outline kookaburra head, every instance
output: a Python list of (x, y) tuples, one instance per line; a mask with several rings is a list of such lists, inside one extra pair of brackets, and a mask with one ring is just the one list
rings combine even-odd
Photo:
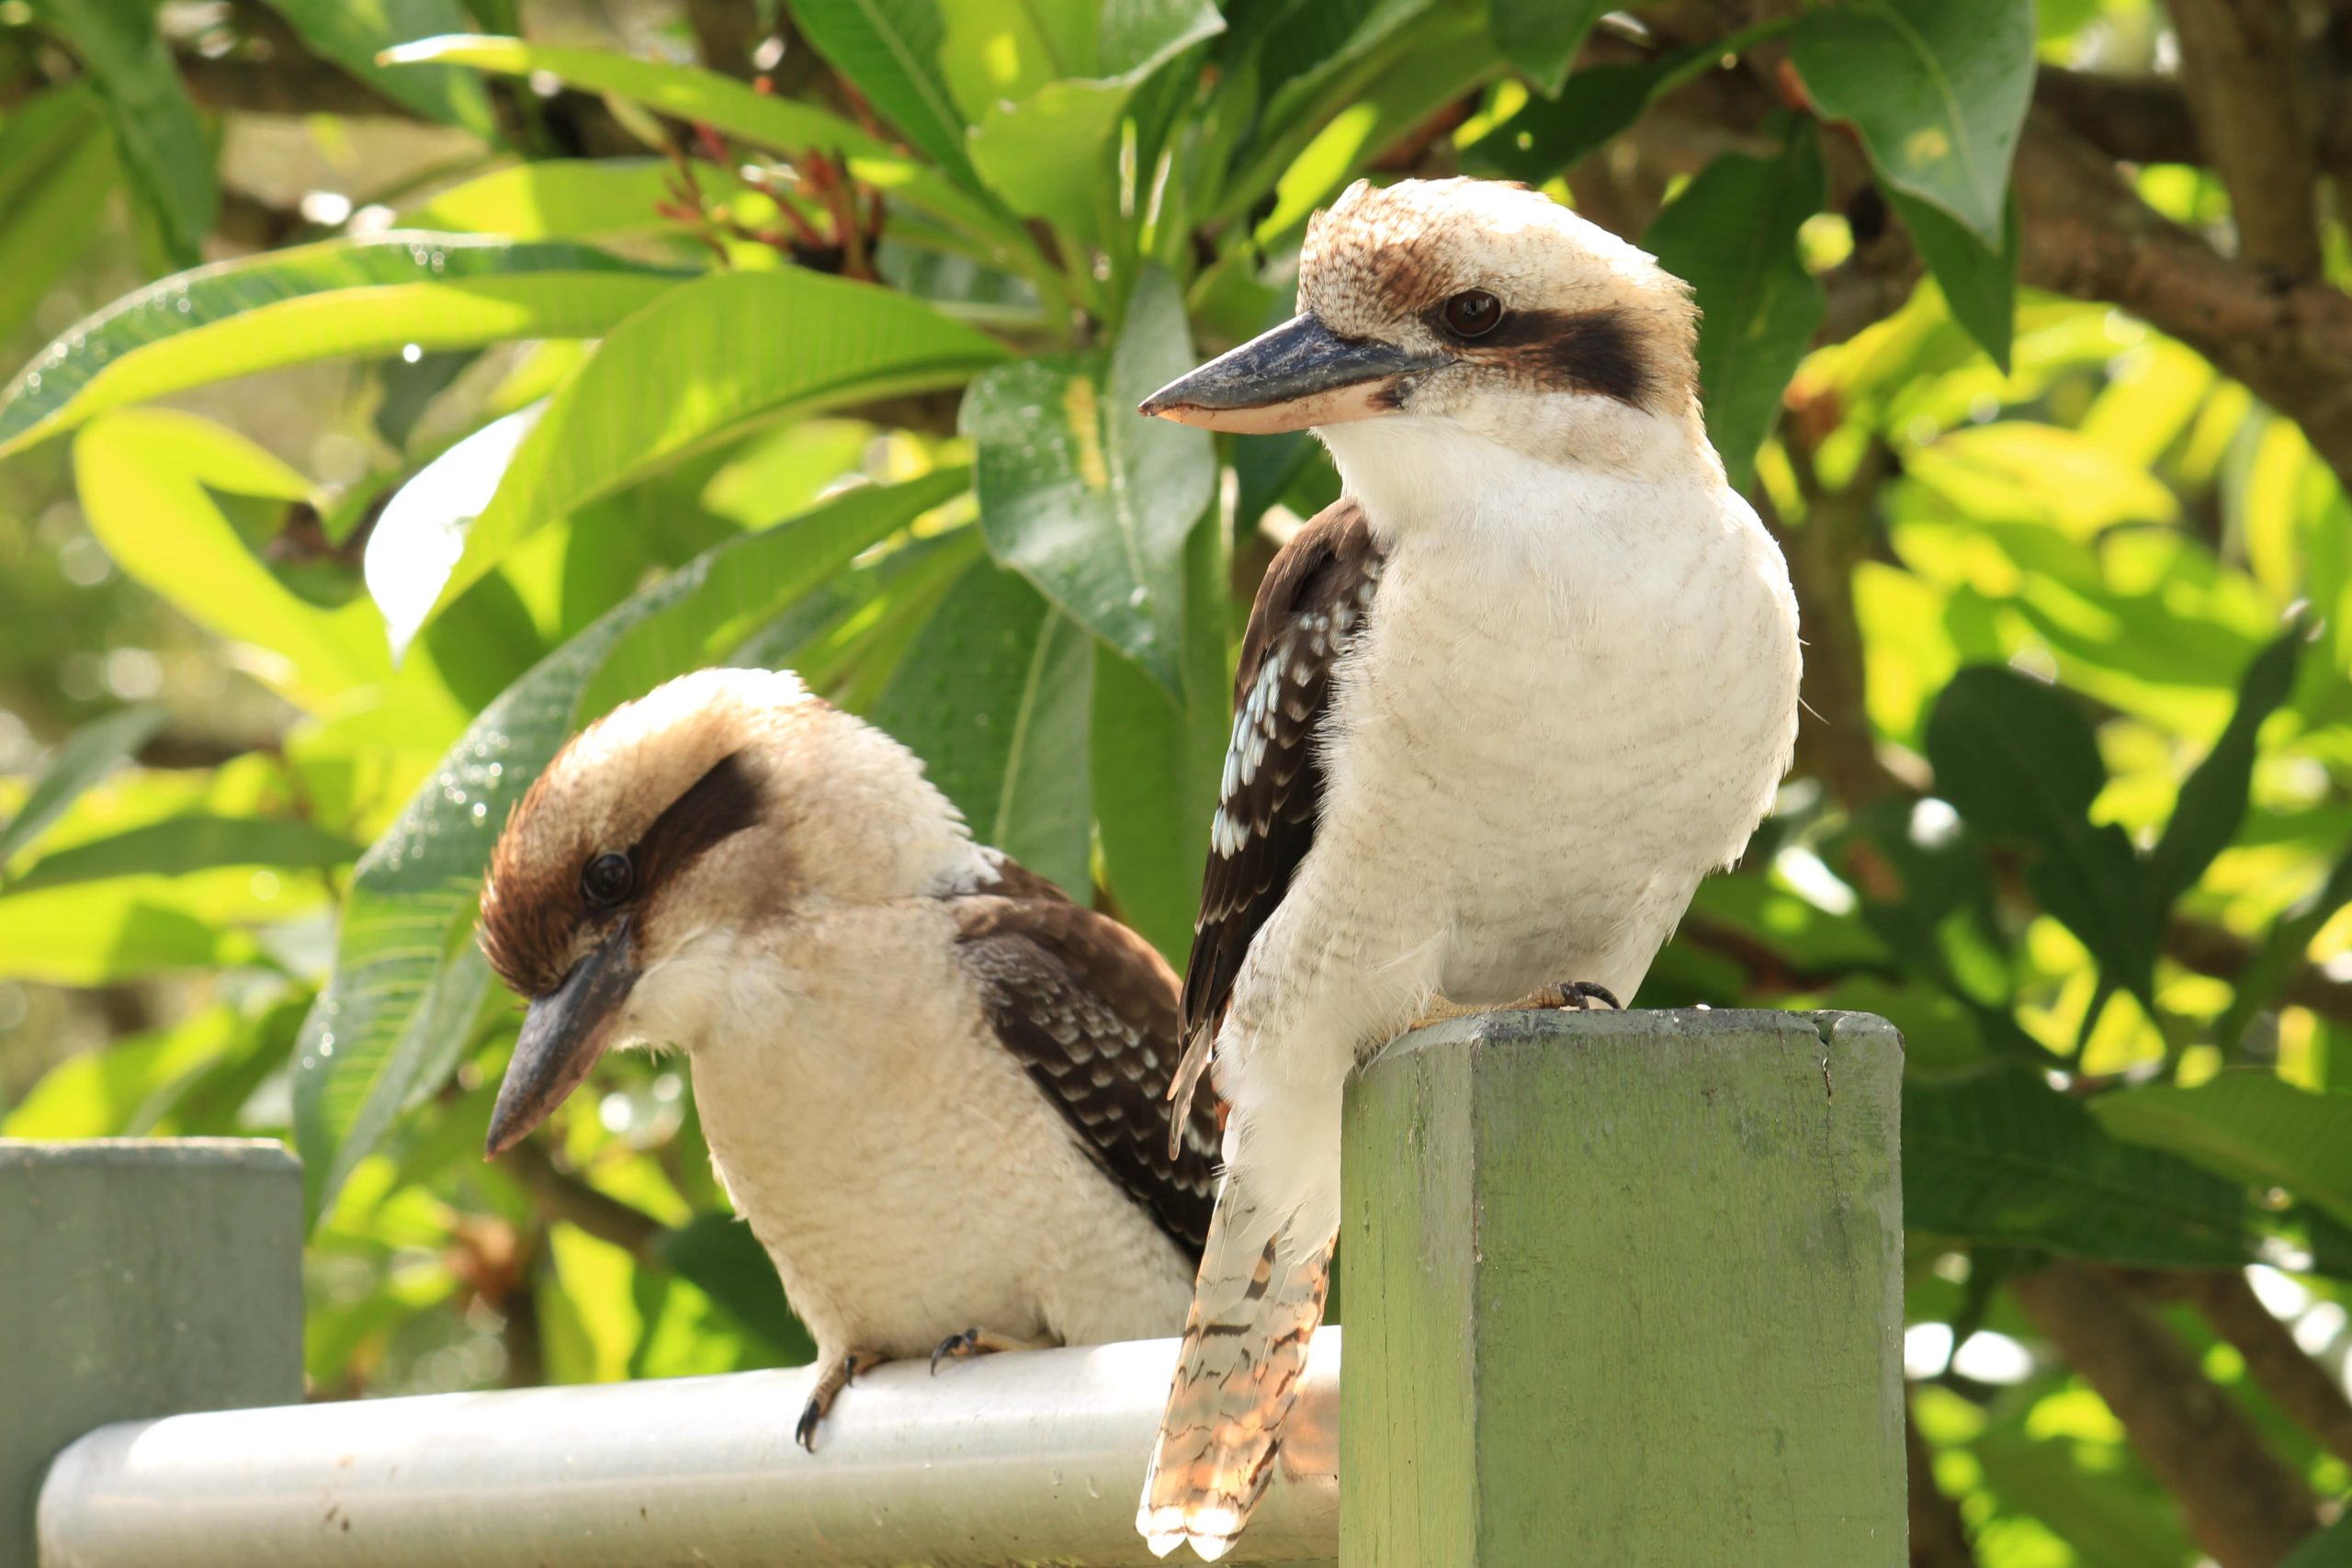
[(729, 962), (745, 938), (784, 920), (807, 901), (874, 902), (933, 891), (977, 854), (956, 814), (896, 740), (808, 694), (792, 673), (713, 669), (681, 678), (609, 714), (570, 741), (514, 808), (494, 852), (481, 901), (481, 942), (495, 972), (530, 1004), (489, 1129), (488, 1153), (499, 1155), (545, 1120), (609, 1048), (658, 1043), (691, 1048), (719, 1026)]
[(1467, 432), (1544, 463), (1628, 472), (1655, 470), (1657, 455), (1704, 446), (1695, 394), (1695, 317), (1686, 287), (1635, 247), (1527, 187), (1499, 181), (1408, 181), (1380, 190), (1360, 181), (1310, 224), (1301, 258), (1295, 319), (1193, 371), (1147, 399), (1141, 412), (1214, 429), (1261, 434), (1317, 427), (1349, 479), (1383, 464), (1442, 468)]

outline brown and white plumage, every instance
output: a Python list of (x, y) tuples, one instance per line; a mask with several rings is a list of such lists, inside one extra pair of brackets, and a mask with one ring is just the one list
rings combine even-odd
[(558, 755), (514, 811), (497, 846), (482, 901), (481, 944), (503, 978), (534, 1002), (490, 1133), (493, 1155), (528, 1133), (611, 1046), (672, 1045), (687, 1053), (700, 1119), (721, 1181), (771, 1258), (829, 1369), (923, 1354), (971, 1327), (990, 1342), (1088, 1343), (1174, 1333), (1211, 1208), (1216, 1121), (1206, 1105), (1193, 1111), (1177, 1159), (1165, 1156), (1166, 1094), (1179, 1043), (1176, 979), (1148, 943), (981, 845), (902, 746), (775, 671), (708, 671), (676, 681), (592, 725)]
[(1144, 412), (1245, 434), (1312, 426), (1334, 454), (1345, 495), (1295, 536), (1272, 564), (1252, 612), (1183, 1010), (1189, 1046), (1180, 1092), (1214, 1048), (1227, 1165), (1136, 1523), (1154, 1551), (1225, 1554), (1265, 1488), (1322, 1302), (1339, 1220), (1340, 1094), (1351, 1069), (1416, 1020), (1452, 1007), (1503, 1007), (1558, 982), (1589, 982), (1628, 999), (1703, 874), (1736, 859), (1768, 807), (1794, 741), (1798, 662), (1794, 602), (1778, 549), (1724, 476), (1699, 414), (1688, 291), (1638, 251), (1525, 188), (1458, 179), (1352, 189), (1312, 225), (1301, 261), (1299, 316), (1156, 394)]

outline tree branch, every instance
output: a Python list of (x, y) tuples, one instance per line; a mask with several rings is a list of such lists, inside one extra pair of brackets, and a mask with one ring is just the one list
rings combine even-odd
[(559, 1167), (536, 1139), (526, 1139), (503, 1156), (503, 1163), (548, 1219), (565, 1223), (624, 1250), (641, 1262), (654, 1260), (658, 1244), (668, 1229), (658, 1219), (599, 1190), (576, 1175)]
[(2185, 91), (2198, 120), (2199, 138), (2231, 194), (2241, 259), (2296, 277), (2315, 276), (2323, 263), (2313, 202), (2318, 170), (2296, 67), (2297, 37), (2294, 17), (2285, 0), (2171, 0), (2169, 10), (2179, 40)]
[(2021, 140), (2013, 178), (2023, 218), (2021, 276), (2026, 283), (2079, 299), (2112, 302), (2191, 345), (2298, 423), (2338, 476), (2352, 484), (2352, 298), (2316, 281), (2283, 281), (2259, 268), (2224, 257), (2201, 238), (2156, 213), (2124, 182), (2111, 160), (2068, 131), (2052, 115), (2036, 110)]
[(2196, 1359), (2144, 1303), (2108, 1276), (2081, 1264), (2063, 1260), (2009, 1281), (2011, 1290), (2037, 1326), (2100, 1396), (2124, 1427), (2134, 1450), (2178, 1504), (2192, 1540), (2224, 1568), (2274, 1568), (2318, 1522), (2316, 1499), (2302, 1476), (2268, 1450), (2245, 1412), (2205, 1377)]
[[(1866, 450), (1849, 484), (1838, 491), (1826, 490), (1815, 476), (1803, 432), (1792, 429), (1784, 444), (1806, 505), (1803, 525), (1791, 530), (1767, 515), (1783, 548), (1799, 604), (1806, 649), (1800, 694), (1810, 719), (1799, 727), (1798, 766), (1816, 777), (1838, 801), (1856, 808), (1905, 787), (1878, 757), (1867, 706), (1863, 646), (1852, 591), (1854, 568), (1867, 553), (1879, 486), (1891, 467), (1888, 450), (1875, 440)], [(1792, 423), (1802, 423), (1803, 411), (1795, 411)]]
[(2177, 83), (2152, 76), (2124, 76), (2044, 65), (2037, 73), (2033, 101), (2077, 136), (2113, 158), (2133, 163), (2203, 164), (2206, 158), (2196, 118)]
[[(2252, 961), (2255, 944), (2220, 927), (2177, 919), (2165, 933), (2165, 952), (2172, 960), (2197, 973), (2234, 982)], [(2352, 1023), (2352, 980), (2339, 979), (2315, 964), (2301, 962), (2290, 974), (2280, 991), (2280, 999), (2337, 1021)]]
[(2290, 1419), (2307, 1431), (2329, 1452), (2352, 1462), (2352, 1403), (2332, 1375), (2301, 1348), (2289, 1327), (2265, 1307), (2241, 1270), (2181, 1275), (2183, 1292), (2218, 1334), (2241, 1353), (2250, 1377)]

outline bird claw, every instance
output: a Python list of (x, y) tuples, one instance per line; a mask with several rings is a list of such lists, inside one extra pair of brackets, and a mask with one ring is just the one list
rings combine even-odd
[(1565, 1010), (1623, 1010), (1623, 1005), (1606, 987), (1591, 982), (1554, 982), (1542, 987), (1521, 998), (1498, 1007), (1464, 1006), (1437, 995), (1430, 998), (1419, 1016), (1408, 1026), (1408, 1032), (1489, 1011), (1502, 1012)]
[(944, 1359), (968, 1359), (980, 1353), (981, 1331), (976, 1326), (945, 1337), (934, 1348), (930, 1359), (930, 1373), (935, 1377), (940, 1362)]
[(813, 1440), (817, 1428), (827, 1412), (825, 1404), (812, 1395), (805, 1405), (795, 1428), (795, 1440), (805, 1451), (813, 1452)]
[(820, 1376), (795, 1427), (795, 1440), (805, 1451), (813, 1452), (813, 1438), (841, 1390), (852, 1383), (859, 1373), (880, 1364), (886, 1357), (853, 1351)]
[(1570, 1010), (1623, 1010), (1623, 1005), (1607, 987), (1592, 982), (1566, 982), (1545, 985), (1516, 1006), (1559, 1009)]

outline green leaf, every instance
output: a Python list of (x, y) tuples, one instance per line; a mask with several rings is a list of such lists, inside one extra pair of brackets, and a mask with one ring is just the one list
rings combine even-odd
[(820, 151), (845, 155), (854, 178), (992, 244), (991, 261), (1007, 265), (1035, 260), (1035, 248), (1015, 221), (942, 175), (841, 118), (797, 100), (758, 92), (746, 85), (701, 68), (637, 60), (609, 51), (531, 45), (515, 39), (461, 35), (421, 41), (387, 51), (387, 63), (447, 62), (518, 77), (544, 73), (576, 88), (614, 96), (786, 154)]
[(1823, 205), (1826, 184), (1817, 137), (1810, 125), (1792, 125), (1781, 156), (1769, 161), (1732, 152), (1719, 155), (1657, 219), (1642, 242), (1666, 269), (1691, 283), (1702, 316), (1696, 354), (1708, 431), (1734, 488), (1745, 488), (1753, 462), (1779, 412), (1783, 393), (1826, 309), (1825, 290), (1800, 263), (1796, 248), (1797, 229)]
[(2009, 371), (2019, 244), (2018, 217), (2013, 198), (2005, 207), (2001, 244), (1990, 250), (1976, 235), (1941, 209), (1889, 185), (1883, 190), (1940, 288), (1952, 316), (1987, 353), (2005, 374)]
[(1431, 26), (1416, 28), (1413, 49), (1390, 61), (1351, 96), (1351, 101), (1303, 146), (1275, 184), (1276, 205), (1257, 225), (1253, 234), (1261, 247), (1272, 250), (1306, 223), (1317, 207), (1353, 181), (1368, 162), (1498, 69), (1492, 45), (1473, 12), (1437, 15)]
[(2300, 623), (2265, 649), (2245, 671), (2234, 713), (2212, 749), (2184, 783), (2171, 818), (2149, 858), (2150, 896), (2157, 909), (2165, 910), (2197, 884), (2211, 863), (2230, 844), (2245, 815), (2259, 730), (2266, 719), (2285, 703), (2292, 691), (2305, 634)]
[(2330, 1526), (2314, 1530), (2301, 1540), (2290, 1554), (2279, 1562), (2277, 1568), (2352, 1568), (2352, 1515), (2347, 1515)]
[(498, 130), (488, 96), (478, 79), (447, 66), (400, 71), (383, 69), (377, 61), (382, 51), (399, 44), (467, 30), (470, 18), (458, 0), (266, 0), (288, 21), (315, 53), (338, 64), (375, 90), (430, 118), (467, 130), (490, 140)]
[(2264, 1188), (2279, 1187), (2352, 1223), (2352, 1093), (2314, 1092), (2293, 1086), (2265, 1071), (2242, 1070), (2224, 1073), (2193, 1089), (2157, 1082), (2103, 1094), (2088, 1103), (2093, 1115), (2117, 1138), (2183, 1156), (2233, 1181)]
[(159, 706), (129, 707), (86, 724), (60, 742), (14, 816), (0, 829), (0, 870), (30, 844), (86, 791), (148, 741), (164, 724), (169, 715)]
[(514, 240), (606, 237), (677, 230), (677, 225), (656, 210), (658, 204), (673, 199), (670, 184), (676, 166), (663, 159), (548, 160), (498, 169), (436, 194), (401, 215), (403, 226), (437, 231), (499, 233)]
[(1002, 96), (989, 101), (969, 136), (969, 156), (981, 177), (1018, 212), (1050, 219), (1067, 231), (1105, 244), (1104, 220), (1115, 220), (1115, 134), (1136, 88), (1161, 65), (1223, 29), (1223, 21), (1208, 0), (1145, 0), (1110, 8), (1100, 49), (1082, 63), (1016, 100)]
[(1576, 90), (1549, 97), (1532, 94), (1513, 114), (1463, 150), (1465, 172), (1490, 172), (1538, 185), (1566, 171), (1634, 123), (1656, 99), (1720, 65), (1723, 61), (1787, 29), (1797, 18), (1792, 15), (1764, 22), (1709, 43), (1679, 50), (1634, 64), (1596, 66), (1576, 74)]
[(2038, 1517), (2066, 1542), (2070, 1568), (2151, 1568), (2157, 1564), (2177, 1565), (2197, 1560), (2169, 1498), (2123, 1444), (2101, 1445), (2059, 1437), (2038, 1441), (2026, 1431), (2030, 1416), (2020, 1410), (2019, 1418), (1982, 1435), (1965, 1448), (1983, 1468), (1984, 1486), (2007, 1510)]
[(69, 987), (96, 987), (148, 977), (164, 972), (209, 969), (254, 961), (258, 950), (249, 935), (144, 892), (156, 884), (134, 881), (81, 885), (0, 900), (0, 976)]
[(2109, 1135), (2081, 1102), (2053, 1089), (2031, 1070), (2006, 1066), (1948, 1082), (1905, 1082), (1902, 1134), (1905, 1224), (1914, 1231), (1979, 1242), (2019, 1245), (2085, 1258), (2146, 1267), (2231, 1267), (2251, 1260), (2253, 1247), (2244, 1190), (2168, 1154), (2128, 1145)]
[[(853, 491), (776, 530), (729, 539), (613, 609), (546, 658), (482, 712), (419, 788), (391, 829), (361, 858), (344, 908), (333, 978), (305, 1023), (297, 1055), (294, 1125), (316, 1216), (439, 1063), (451, 1058), (447, 1032), (469, 1026), (491, 981), (469, 938), (483, 867), (507, 813), (579, 723), (603, 710), (583, 707), (586, 694), (631, 695), (729, 649), (707, 639), (743, 624), (745, 595), (765, 586), (772, 615), (869, 544), (936, 503), (953, 481), (941, 477), (884, 490)], [(628, 675), (599, 679), (617, 656)]]
[(108, 197), (119, 175), (117, 158), (94, 97), (80, 88), (59, 88), (40, 96), (0, 125), (0, 335), (11, 335), (66, 269), (81, 258), (107, 209)]
[(0, 120), (0, 212), (17, 202), (26, 191), (89, 137), (106, 133), (104, 111), (93, 88), (85, 81), (74, 81), (32, 93), (13, 105)]
[(1960, 671), (1939, 698), (1927, 726), (1926, 742), (1938, 789), (1979, 832), (2028, 844), (2041, 852), (2026, 875), (2046, 911), (2065, 923), (2098, 957), (2109, 980), (2150, 1002), (2160, 920), (2148, 906), (2143, 869), (2126, 835), (2112, 823), (2095, 827), (2087, 816), (2107, 778), (2091, 728), (2067, 694), (2005, 667), (1977, 666)]
[(1557, 97), (1566, 80), (1577, 51), (1600, 15), (1611, 8), (1610, 0), (1491, 0), (1489, 23), (1494, 41), (1511, 63), (1527, 75), (1546, 97)]
[(2352, 901), (2352, 849), (2347, 849), (2338, 857), (2320, 891), (2289, 909), (2275, 921), (2236, 977), (2230, 1006), (2214, 1026), (2214, 1039), (2225, 1051), (2237, 1049), (2254, 1015), (2274, 1005), (2290, 975), (2303, 961), (2312, 941), (2337, 911)]
[(1181, 693), (1184, 541), (1215, 491), (1216, 466), (1208, 433), (1136, 415), (1136, 403), (1194, 362), (1180, 294), (1163, 271), (1146, 271), (1130, 302), (1126, 324), (1113, 353), (1024, 361), (994, 368), (977, 379), (964, 400), (963, 425), (977, 443), (978, 488), (989, 547), (1001, 562), (1023, 572), (1052, 602), (1146, 670), (1171, 694)]
[(209, 140), (182, 84), (170, 49), (157, 29), (156, 6), (148, 0), (36, 0), (35, 14), (78, 55), (89, 72), (109, 116), (121, 162), (142, 208), (153, 216), (172, 264), (186, 266), (197, 261), (200, 242), (212, 227), (219, 208)]
[(1989, 250), (2001, 248), (2010, 165), (2030, 101), (2035, 72), (2035, 34), (2030, 0), (1984, 0), (1979, 4), (1952, 4), (1948, 0), (1851, 0), (1851, 4), (1809, 10), (1790, 34), (1791, 58), (1823, 118), (1852, 122), (1881, 179), (1949, 213)]
[(139, 290), (74, 326), (38, 355), (0, 396), (0, 457), (65, 431), (105, 410), (268, 369), (326, 359), (391, 354), (413, 344), (424, 349), (457, 348), (512, 339), (596, 336), (679, 281), (679, 277), (573, 244), (515, 244), (501, 239), (397, 233), (288, 249), (194, 269)]
[(1273, 187), (1322, 128), (1354, 103), (1359, 91), (1400, 60), (1409, 59), (1428, 37), (1479, 26), (1476, 9), (1433, 6), (1432, 0), (1321, 0), (1263, 12), (1281, 19), (1262, 39), (1247, 24), (1238, 28), (1237, 48), (1259, 47), (1259, 79), (1267, 84), (1267, 99), (1245, 149), (1246, 163), (1224, 186), (1211, 219), (1228, 220), (1253, 209), (1264, 192)]
[(250, 1027), (231, 1007), (218, 1006), (202, 1010), (169, 1031), (130, 1036), (70, 1057), (51, 1067), (0, 1123), (0, 1137), (56, 1140), (145, 1135), (187, 1084), (220, 1059)]
[(693, 1283), (779, 1353), (786, 1365), (803, 1365), (814, 1360), (817, 1349), (807, 1331), (791, 1312), (774, 1265), (751, 1231), (736, 1215), (705, 1211), (682, 1226), (664, 1231), (654, 1244), (661, 1261), (682, 1278)]
[(979, 183), (965, 150), (967, 126), (951, 96), (938, 61), (946, 27), (935, 0), (788, 0), (787, 9), (807, 41), (934, 163), (970, 187)]
[(1123, 919), (1157, 946), (1181, 974), (1188, 956), (1230, 724), (1231, 680), (1227, 666), (1230, 593), (1225, 535), (1213, 510), (1187, 542), (1182, 700), (1175, 701), (1134, 663), (1097, 645), (1092, 764), (1094, 804), (1105, 878)]
[(918, 301), (880, 288), (793, 269), (718, 274), (682, 287), (612, 329), (596, 353), (557, 393), (510, 463), (491, 504), (467, 534), (464, 549), (436, 603), (445, 607), (526, 536), (552, 521), (767, 420), (855, 400), (956, 385), (1005, 355), (991, 340)]
[(1083, 902), (1090, 893), (1089, 720), (1094, 671), (1093, 645), (1083, 628), (1045, 602), (1022, 577), (981, 561), (967, 570), (927, 620), (868, 717), (925, 761), (927, 775), (961, 810), (975, 835)]
[(1573, 166), (1634, 124), (1662, 88), (1675, 67), (1674, 56), (1635, 64), (1598, 66), (1577, 74), (1576, 90), (1550, 97), (1532, 96), (1520, 109), (1464, 149), (1464, 167), (1538, 185)]
[(77, 492), (91, 529), (123, 570), (223, 637), (277, 656), (254, 663), (254, 672), (304, 707), (318, 712), (345, 693), (390, 675), (389, 653), (373, 606), (356, 601), (334, 611), (322, 610), (294, 594), (252, 551), (219, 503), (221, 494), (302, 502), (311, 494), (308, 481), (243, 437), (190, 414), (158, 409), (117, 410), (85, 428), (74, 445)]
[(11, 897), (68, 884), (137, 874), (175, 875), (229, 866), (274, 867), (302, 871), (324, 871), (348, 863), (359, 853), (360, 847), (303, 821), (198, 814), (148, 824), (50, 853), (0, 888), (0, 896)]
[(950, 467), (890, 486), (864, 485), (842, 491), (758, 536), (763, 542), (755, 551), (745, 546), (742, 566), (714, 577), (695, 592), (692, 614), (668, 613), (639, 620), (621, 635), (580, 697), (579, 713), (591, 717), (647, 694), (671, 676), (737, 649), (775, 620), (780, 606), (795, 604), (847, 568), (861, 553), (915, 520), (967, 492), (970, 470)]

